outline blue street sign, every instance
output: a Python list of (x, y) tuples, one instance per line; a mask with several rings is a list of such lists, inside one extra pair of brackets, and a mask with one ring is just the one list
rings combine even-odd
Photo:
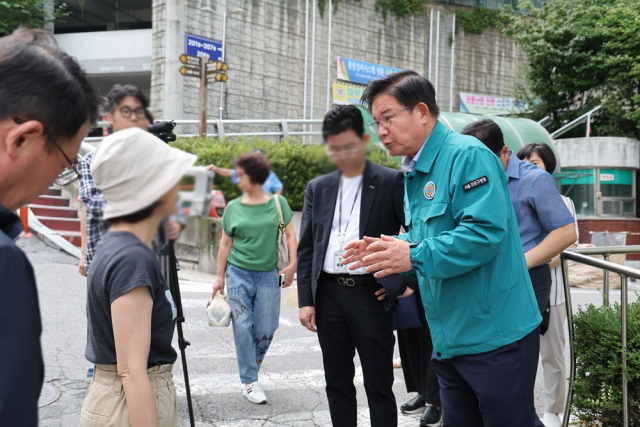
[(222, 55), (222, 43), (217, 41), (197, 36), (190, 34), (186, 34), (185, 45), (186, 45), (185, 52), (188, 55), (199, 57), (208, 57), (212, 61), (223, 60)]

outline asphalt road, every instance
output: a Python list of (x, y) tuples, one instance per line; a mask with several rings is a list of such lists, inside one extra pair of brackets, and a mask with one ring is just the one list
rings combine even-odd
[[(253, 405), (241, 396), (231, 328), (213, 328), (208, 326), (204, 307), (210, 296), (210, 277), (185, 272), (181, 281), (182, 301), (187, 321), (184, 325), (185, 337), (193, 344), (186, 350), (197, 427), (282, 426), (330, 426), (320, 348), (316, 336), (299, 325), (295, 291), (283, 292), (280, 326), (261, 369), (260, 379), (269, 400), (267, 405)], [(86, 318), (85, 313), (86, 279), (77, 273), (77, 259), (48, 246), (35, 237), (18, 242), (34, 265), (38, 284), (43, 325), (42, 341), (45, 364), (45, 380), (60, 389), (61, 395), (58, 400), (40, 409), (40, 425), (44, 427), (78, 427), (81, 406), (89, 383), (85, 374), (90, 363), (84, 357), (86, 338)], [(179, 357), (174, 370), (174, 378), (179, 390), (180, 427), (189, 425), (181, 362)], [(356, 356), (356, 382), (358, 394), (359, 418), (358, 425), (369, 426), (367, 402), (363, 386), (362, 373)], [(574, 305), (601, 302), (600, 293), (589, 290), (573, 290)], [(399, 405), (414, 396), (406, 392), (401, 370), (395, 369), (394, 392)], [(543, 406), (540, 369), (536, 390), (536, 407), (541, 415)], [(399, 414), (399, 426), (418, 426), (418, 416), (409, 417)], [(613, 291), (612, 299), (619, 299), (619, 292)], [(177, 349), (177, 334), (173, 344)]]

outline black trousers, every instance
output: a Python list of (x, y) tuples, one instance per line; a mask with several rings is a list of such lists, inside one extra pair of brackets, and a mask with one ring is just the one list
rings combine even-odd
[(443, 411), (443, 427), (533, 427), (537, 417), (533, 403), (535, 379), (537, 370), (540, 339), (539, 329), (537, 328), (520, 340), (492, 351), (479, 354), (459, 356), (448, 359), (437, 359), (434, 355), (432, 362), (440, 382)]
[(440, 389), (437, 376), (431, 365), (431, 359), (433, 348), (430, 332), (420, 297), (418, 292), (417, 295), (420, 314), (422, 323), (421, 327), (402, 330), (397, 332), (398, 338), (399, 349), (402, 362), (402, 368), (406, 385), (407, 392), (416, 392), (422, 397), (425, 402), (435, 406), (441, 406), (440, 399)]
[(548, 263), (529, 269), (529, 273), (541, 315), (543, 315), (546, 308), (549, 303), (551, 286), (552, 282), (551, 277), (551, 273)]
[(333, 427), (357, 427), (357, 409), (356, 390), (354, 384), (355, 369), (354, 360), (356, 349), (360, 358), (370, 413), (371, 427), (397, 427), (397, 406), (392, 389), (394, 378), (392, 363), (395, 340), (391, 312), (384, 309), (384, 303), (378, 300), (374, 293), (382, 287), (372, 278), (367, 285), (349, 287), (341, 286), (328, 275), (322, 274), (319, 281), (316, 296), (316, 320), (319, 341), (322, 351), (328, 401)]

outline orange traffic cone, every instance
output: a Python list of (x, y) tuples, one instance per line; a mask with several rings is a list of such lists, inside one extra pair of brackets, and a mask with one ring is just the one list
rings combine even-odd
[(24, 207), (20, 208), (20, 216), (23, 227), (25, 234), (21, 237), (26, 238), (33, 237), (33, 235), (29, 232), (28, 219), (28, 214), (29, 208), (27, 207)]

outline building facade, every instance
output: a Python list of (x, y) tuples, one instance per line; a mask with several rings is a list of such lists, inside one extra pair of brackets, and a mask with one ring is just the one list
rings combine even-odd
[(123, 0), (115, 2), (92, 0), (67, 0), (72, 15), (53, 29), (61, 45), (78, 58), (91, 74), (104, 95), (113, 83), (133, 83), (150, 95), (152, 112), (159, 118), (197, 120), (199, 111), (199, 79), (181, 76), (179, 55), (188, 52), (187, 38), (191, 36), (210, 41), (219, 49), (224, 35), (224, 58), (229, 66), (227, 82), (208, 85), (208, 119), (255, 119), (320, 119), (334, 102), (333, 86), (354, 87), (356, 92), (364, 87), (360, 79), (355, 81), (338, 75), (341, 59), (381, 69), (413, 69), (429, 77), (437, 88), (438, 102), (443, 111), (460, 111), (460, 93), (480, 94), (476, 101), (511, 96), (517, 72), (525, 60), (512, 39), (493, 28), (486, 29), (483, 34), (467, 34), (460, 27), (454, 32), (454, 13), (462, 7), (436, 2), (425, 3), (424, 13), (399, 19), (391, 14), (385, 18), (374, 8), (374, 0), (355, 2), (340, 2), (321, 11), (316, 0), (268, 0), (258, 1), (224, 0)]

